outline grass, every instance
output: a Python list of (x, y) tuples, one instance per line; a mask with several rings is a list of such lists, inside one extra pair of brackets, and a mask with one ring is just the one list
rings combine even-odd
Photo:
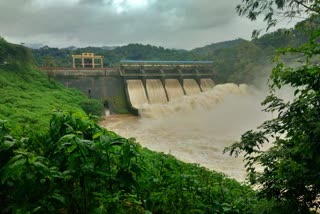
[(33, 129), (37, 129), (47, 127), (49, 120), (54, 109), (62, 109), (73, 112), (76, 111), (84, 112), (79, 105), (82, 102), (87, 100), (86, 96), (79, 91), (72, 89), (66, 89), (63, 85), (48, 79), (47, 75), (39, 71), (28, 65), (24, 66), (19, 65), (0, 65), (0, 120), (9, 120), (9, 126), (13, 127), (23, 127), (19, 129), (28, 129), (31, 124)]

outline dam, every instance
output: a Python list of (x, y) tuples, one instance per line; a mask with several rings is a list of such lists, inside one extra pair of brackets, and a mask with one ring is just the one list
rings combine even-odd
[[(184, 162), (196, 163), (211, 169), (222, 172), (239, 181), (244, 181), (246, 173), (242, 161), (229, 156), (222, 153), (223, 149), (241, 138), (242, 133), (257, 126), (269, 116), (262, 113), (259, 103), (263, 100), (264, 94), (257, 93), (246, 85), (229, 84), (215, 85), (215, 74), (212, 68), (213, 62), (161, 61), (121, 61), (120, 66), (116, 68), (89, 68), (85, 65), (75, 69), (61, 68), (46, 69), (51, 76), (67, 86), (79, 89), (89, 96), (108, 102), (109, 110), (114, 113), (105, 117), (99, 124), (127, 138), (134, 137), (143, 146), (152, 150), (173, 155)], [(130, 114), (116, 114), (134, 112), (137, 116)], [(87, 93), (90, 88), (91, 94)]]
[(121, 61), (120, 74), (124, 79), (126, 93), (128, 102), (133, 111), (140, 109), (143, 105), (150, 104), (164, 104), (177, 99), (183, 96), (192, 96), (208, 90), (214, 87), (212, 64), (212, 61), (139, 61), (126, 60)]
[(185, 96), (193, 96), (206, 91), (214, 87), (214, 82), (213, 61), (151, 61), (121, 60), (119, 68), (87, 67), (85, 63), (81, 68), (51, 68), (39, 67), (40, 70), (47, 72), (49, 78), (54, 78), (68, 87), (80, 89), (84, 93), (90, 97), (99, 99), (107, 105), (112, 113), (126, 113), (130, 112), (134, 114), (139, 114), (139, 109), (143, 106), (150, 104), (165, 104)]

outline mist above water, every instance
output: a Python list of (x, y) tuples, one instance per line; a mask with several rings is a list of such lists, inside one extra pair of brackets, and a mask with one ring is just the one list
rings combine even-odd
[(164, 104), (143, 105), (140, 109), (141, 117), (127, 116), (111, 116), (106, 118), (103, 125), (125, 137), (135, 137), (141, 145), (160, 152), (169, 153), (186, 162), (196, 163), (214, 170), (222, 172), (240, 181), (244, 180), (245, 174), (244, 167), (241, 158), (234, 158), (222, 153), (224, 148), (239, 140), (241, 136), (244, 132), (255, 128), (265, 120), (272, 116), (262, 112), (261, 102), (266, 95), (246, 85), (225, 84), (215, 86), (213, 89), (196, 95), (181, 97), (174, 101)]

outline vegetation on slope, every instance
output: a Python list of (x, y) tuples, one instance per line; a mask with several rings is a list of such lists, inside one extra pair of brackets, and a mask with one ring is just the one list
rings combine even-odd
[(238, 39), (227, 41), (217, 43), (213, 43), (213, 44), (202, 47), (196, 48), (192, 50), (191, 51), (191, 52), (196, 53), (200, 55), (206, 56), (215, 53), (213, 52), (222, 49), (231, 48), (236, 46), (242, 43), (242, 42), (246, 42), (246, 40), (240, 38)]
[[(27, 49), (21, 46), (10, 44), (0, 39), (0, 51), (1, 55), (0, 62), (0, 92), (1, 96), (0, 101), (0, 119), (10, 121), (10, 126), (20, 127), (27, 130), (30, 128), (37, 129), (42, 127), (46, 127), (50, 119), (50, 116), (53, 110), (57, 108), (62, 108), (71, 111), (82, 111), (79, 103), (90, 102), (80, 91), (65, 88), (60, 84), (54, 81), (50, 81), (45, 73), (35, 70), (33, 67), (33, 61), (31, 52)], [(97, 111), (92, 113), (98, 113)]]
[(58, 110), (52, 117), (49, 130), (45, 133), (40, 135), (34, 131), (25, 136), (12, 136), (4, 123), (0, 123), (0, 168), (1, 172), (0, 195), (0, 208), (3, 213), (251, 213), (258, 204), (255, 194), (249, 187), (241, 186), (237, 181), (227, 178), (222, 174), (211, 171), (197, 165), (184, 163), (170, 156), (143, 149), (132, 139), (125, 139), (110, 131), (104, 129), (95, 124), (93, 119), (76, 114), (64, 113)]
[(125, 46), (115, 48), (111, 50), (107, 50), (103, 48), (95, 47), (90, 47), (74, 49), (64, 48), (60, 49), (56, 48), (50, 48), (46, 46), (39, 49), (34, 49), (33, 51), (37, 65), (45, 65), (45, 59), (49, 56), (53, 58), (57, 66), (63, 66), (72, 67), (72, 61), (71, 54), (80, 54), (84, 52), (92, 52), (96, 54), (105, 56), (104, 61), (105, 66), (115, 67), (119, 65), (120, 60), (130, 59), (131, 60), (192, 60), (196, 58), (196, 55), (187, 51), (170, 49), (166, 49), (162, 47), (158, 47), (149, 45), (134, 44), (130, 44)]
[(25, 65), (26, 64), (30, 65), (31, 62), (32, 64), (32, 54), (30, 50), (26, 48), (24, 48), (18, 45), (7, 43), (0, 35), (0, 65), (9, 64), (21, 64)]

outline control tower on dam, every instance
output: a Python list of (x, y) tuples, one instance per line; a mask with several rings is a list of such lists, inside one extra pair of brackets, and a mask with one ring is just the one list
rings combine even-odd
[(125, 90), (129, 106), (134, 113), (137, 113), (139, 108), (144, 105), (149, 104), (163, 104), (183, 96), (188, 96), (195, 95), (208, 90), (214, 86), (214, 82), (213, 61), (145, 61), (123, 60), (120, 66), (120, 74), (123, 78), (125, 83)]

